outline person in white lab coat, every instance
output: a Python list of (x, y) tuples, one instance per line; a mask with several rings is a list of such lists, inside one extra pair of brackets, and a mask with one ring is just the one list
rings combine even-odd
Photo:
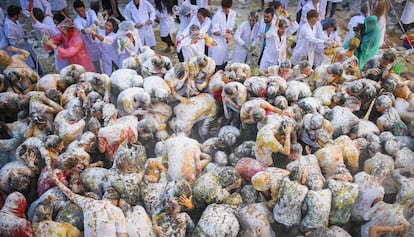
[(118, 35), (116, 34), (118, 27), (117, 21), (113, 18), (109, 18), (105, 23), (104, 29), (98, 29), (98, 31), (93, 33), (93, 35), (98, 43), (102, 56), (103, 72), (109, 76), (112, 74), (113, 68), (120, 68), (119, 61), (119, 57), (117, 49), (117, 39)]
[(209, 57), (213, 58), (216, 64), (216, 70), (224, 69), (227, 63), (229, 54), (229, 43), (232, 37), (232, 31), (235, 26), (236, 12), (231, 9), (232, 5), (232, 0), (222, 0), (221, 7), (213, 16), (212, 21), (210, 32), (211, 32), (211, 36), (218, 44), (209, 48)]
[[(37, 8), (33, 8), (31, 11), (31, 16), (33, 23), (33, 27), (35, 31), (35, 35), (37, 31), (37, 33), (40, 37), (37, 39), (42, 39), (43, 35), (54, 36), (59, 34), (60, 32), (56, 26), (54, 21), (53, 18), (44, 14), (41, 9)], [(55, 63), (55, 67), (56, 71), (60, 71), (63, 67), (67, 66), (68, 64), (67, 60), (62, 59), (62, 60), (59, 59), (57, 54), (57, 50), (54, 50)]]
[(184, 62), (189, 62), (190, 58), (204, 55), (205, 41), (203, 37), (204, 36), (200, 34), (200, 27), (194, 24), (190, 26), (190, 35), (184, 38), (181, 43), (181, 50), (184, 58)]
[(401, 18), (401, 21), (405, 30), (406, 31), (414, 28), (414, 0), (407, 0), (406, 4), (404, 8), (400, 20)]
[(171, 0), (155, 0), (155, 5), (157, 21), (159, 21), (160, 27), (160, 31), (159, 29), (161, 40), (167, 44), (167, 47), (164, 52), (169, 54), (170, 50), (170, 47), (175, 47), (175, 43), (172, 41), (171, 36), (172, 33), (175, 32), (175, 25), (173, 9), (173, 1)]
[(200, 35), (202, 35), (209, 32), (211, 26), (211, 22), (210, 13), (206, 8), (201, 8), (197, 10), (197, 14), (194, 16), (193, 17), (189, 23), (189, 24), (183, 31), (180, 36), (180, 38), (183, 38), (189, 35), (190, 33), (190, 28), (192, 24), (197, 25), (200, 29)]
[(178, 17), (179, 17), (180, 23), (178, 30), (176, 34), (176, 49), (179, 62), (184, 62), (184, 59), (180, 49), (180, 41), (184, 38), (180, 36), (182, 35), (182, 33), (189, 25), (191, 21), (197, 14), (197, 9), (195, 5), (192, 5), (189, 1), (185, 1), (180, 5), (182, 6), (174, 6), (173, 10)]
[(331, 17), (327, 18), (321, 22), (323, 28), (324, 36), (323, 38), (330, 39), (337, 42), (339, 44), (337, 45), (342, 45), (342, 40), (337, 31), (337, 26), (335, 18)]
[(128, 20), (134, 22), (139, 34), (142, 44), (151, 48), (154, 49), (156, 42), (154, 32), (152, 27), (152, 23), (154, 22), (156, 16), (154, 7), (146, 0), (131, 0), (126, 6), (124, 12), (124, 17)]
[[(203, 36), (202, 37), (206, 34), (208, 34), (211, 27), (211, 23), (210, 12), (205, 8), (201, 8), (197, 10), (197, 14), (192, 18), (189, 24), (178, 37), (179, 41), (179, 42), (186, 37), (188, 37), (190, 33), (190, 27), (193, 25), (197, 25), (200, 29), (200, 36)], [(207, 55), (208, 53), (208, 48), (206, 47), (203, 52)], [(178, 45), (177, 50), (182, 46)]]
[(4, 13), (2, 8), (0, 6), (0, 50), (5, 50), (7, 53), (6, 47), (7, 49), (8, 43), (8, 42), (3, 30), (4, 23), (5, 19)]
[(42, 10), (45, 14), (45, 15), (52, 16), (51, 5), (47, 0), (20, 0), (20, 5), (22, 9), (22, 13), (27, 17), (30, 18), (30, 9), (33, 8), (38, 8)]
[(362, 5), (360, 9), (360, 13), (351, 17), (350, 21), (348, 23), (348, 32), (343, 42), (348, 42), (351, 38), (355, 36), (355, 33), (353, 29), (359, 25), (357, 24), (364, 24), (364, 20), (369, 10), (367, 5), (365, 4), (366, 5)]
[(99, 24), (98, 18), (94, 10), (90, 9), (86, 10), (84, 3), (80, 0), (74, 0), (73, 6), (77, 14), (76, 18), (73, 20), (74, 25), (81, 34), (82, 39), (84, 40), (85, 46), (87, 50), (91, 60), (97, 73), (101, 73), (101, 67), (100, 63), (101, 53), (99, 49), (99, 46), (91, 34), (95, 31)]
[(263, 51), (261, 54), (261, 58), (259, 68), (261, 71), (265, 71), (271, 66), (277, 65), (286, 59), (287, 38), (295, 32), (296, 32), (299, 26), (295, 20), (290, 22), (285, 18), (280, 18), (269, 30), (265, 35), (266, 43), (265, 47), (260, 47)]
[[(26, 51), (30, 52), (30, 56), (26, 60), (26, 64), (32, 68), (35, 68), (35, 65), (38, 66), (37, 64), (36, 55), (32, 48), (32, 46), (27, 40), (24, 29), (18, 20), (22, 13), (22, 7), (14, 5), (10, 5), (7, 9), (7, 13), (8, 17), (5, 19), (4, 26), (3, 31), (4, 29), (4, 34), (8, 41), (9, 45), (26, 50)], [(39, 68), (41, 67), (36, 67)]]
[(119, 26), (117, 43), (117, 47), (119, 55), (119, 61), (118, 65), (122, 68), (122, 62), (127, 58), (133, 55), (138, 55), (143, 47), (143, 46), (140, 39), (138, 31), (135, 27), (135, 23), (127, 20), (120, 23)]
[(232, 64), (237, 62), (242, 63), (250, 63), (251, 54), (254, 49), (257, 42), (258, 37), (260, 28), (258, 22), (258, 15), (256, 11), (252, 11), (249, 15), (248, 20), (245, 21), (238, 27), (234, 36), (234, 47), (233, 51)]
[(297, 36), (296, 42), (296, 46), (293, 52), (291, 59), (291, 64), (295, 65), (305, 58), (308, 60), (311, 65), (315, 66), (319, 66), (323, 61), (324, 57), (324, 53), (323, 51), (325, 39), (321, 38), (324, 35), (321, 23), (318, 21), (319, 13), (315, 10), (310, 10), (307, 14), (307, 22), (301, 27), (300, 31)]

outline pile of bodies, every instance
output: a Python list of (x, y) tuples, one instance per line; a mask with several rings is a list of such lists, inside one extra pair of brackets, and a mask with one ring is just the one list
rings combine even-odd
[[(126, 59), (122, 67), (110, 75), (88, 72), (80, 65), (69, 65), (56, 74), (48, 74), (41, 78), (19, 59), (25, 52), (21, 50), (9, 60), (13, 63), (3, 70), (0, 98), (0, 189), (3, 199), (0, 214), (0, 231), (2, 236), (78, 236), (81, 231), (86, 236), (349, 236), (374, 236), (382, 231), (409, 237), (414, 233), (414, 155), (413, 151), (414, 83), (395, 74), (395, 52), (385, 51), (383, 55), (369, 60), (360, 73), (364, 78), (352, 75), (357, 62), (349, 60), (317, 67), (314, 71), (306, 60), (291, 68), (289, 62), (282, 62), (279, 66), (270, 68), (264, 76), (252, 76), (249, 65), (240, 63), (229, 64), (224, 71), (215, 71), (215, 62), (207, 56), (197, 56), (184, 63), (173, 65), (169, 59), (156, 54), (146, 47), (143, 54)], [(11, 91), (10, 86), (25, 89)]]

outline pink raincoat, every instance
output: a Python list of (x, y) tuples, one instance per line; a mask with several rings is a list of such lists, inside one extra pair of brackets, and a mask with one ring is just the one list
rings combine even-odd
[[(88, 53), (86, 50), (85, 45), (82, 39), (78, 34), (78, 33), (74, 27), (68, 30), (66, 35), (62, 33), (62, 32), (56, 35), (51, 37), (51, 40), (56, 46), (63, 45), (63, 47), (58, 47), (57, 50), (59, 59), (62, 60), (64, 59), (68, 61), (69, 64), (78, 64), (84, 66), (85, 70), (90, 72), (94, 72), (95, 70)], [(46, 48), (50, 46), (46, 46)]]

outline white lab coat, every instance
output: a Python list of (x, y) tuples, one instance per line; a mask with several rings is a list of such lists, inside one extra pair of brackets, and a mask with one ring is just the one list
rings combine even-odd
[(195, 6), (193, 5), (191, 6), (194, 6), (190, 14), (191, 15), (185, 16), (178, 13), (179, 14), (177, 14), (180, 20), (180, 24), (176, 35), (176, 40), (178, 40), (181, 36), (184, 31), (189, 25), (193, 18), (194, 16), (195, 18), (197, 14), (197, 10)]
[(342, 45), (342, 40), (337, 31), (333, 31), (329, 36), (327, 33), (327, 31), (323, 31), (324, 35), (323, 38), (329, 39), (333, 40), (337, 42), (341, 45)]
[(403, 24), (410, 24), (414, 22), (414, 1), (412, 0), (407, 0), (406, 4), (403, 11), (400, 19)]
[[(379, 44), (380, 46), (384, 44), (385, 39), (386, 27), (386, 19), (384, 15), (382, 16), (381, 16), (377, 19), (378, 25), (379, 31), (380, 29), (380, 44)], [(389, 13), (384, 13), (387, 14)]]
[(159, 18), (160, 24), (159, 32), (161, 37), (166, 37), (176, 31), (174, 18), (173, 15), (169, 14), (168, 15), (167, 9), (164, 4), (162, 4), (163, 8), (161, 13), (159, 10), (156, 10), (156, 16)]
[(2, 50), (6, 50), (6, 49), (9, 44), (7, 39), (4, 33), (4, 30), (2, 25), (0, 25), (0, 49)]
[(203, 39), (198, 40), (197, 43), (191, 43), (191, 37), (188, 36), (183, 39), (181, 43), (181, 51), (183, 55), (184, 59), (184, 62), (188, 62), (190, 58), (204, 55), (205, 44), (205, 40)]
[(139, 8), (138, 10), (133, 1), (130, 1), (126, 6), (124, 12), (124, 17), (127, 19), (132, 21), (137, 24), (142, 24), (143, 26), (138, 30), (141, 41), (143, 45), (151, 47), (155, 46), (156, 42), (154, 32), (151, 24), (144, 23), (148, 20), (154, 22), (155, 18), (155, 10), (153, 6), (146, 0), (140, 0)]
[[(46, 16), (42, 22), (37, 21), (33, 23), (33, 27), (35, 31), (35, 33), (39, 35), (40, 39), (44, 36), (42, 35), (47, 35), (54, 36), (60, 33), (53, 21), (53, 20), (50, 16)], [(63, 68), (68, 65), (68, 64), (67, 60), (60, 60), (57, 54), (57, 50), (54, 50), (55, 63), (55, 67), (57, 71), (59, 71)], [(64, 46), (60, 46), (58, 47), (62, 47)]]
[(323, 31), (322, 26), (319, 21), (311, 29), (309, 23), (305, 23), (301, 28), (299, 34), (297, 35), (296, 46), (294, 50), (293, 54), (291, 58), (291, 63), (294, 65), (298, 64), (302, 57), (307, 57), (310, 65), (320, 66), (318, 64), (322, 63), (324, 57), (323, 46), (325, 39), (321, 38), (323, 35)]
[(9, 45), (11, 45), (15, 47), (24, 49), (30, 53), (32, 57), (28, 57), (26, 61), (27, 65), (34, 69), (35, 65), (34, 59), (36, 59), (36, 55), (32, 48), (31, 44), (27, 42), (24, 30), (20, 23), (18, 21), (14, 22), (8, 18), (5, 19), (4, 28), (4, 33), (8, 41)]
[[(263, 48), (264, 41), (262, 39), (261, 45), (261, 49), (263, 52), (259, 67), (260, 71), (266, 70), (270, 66), (278, 65), (282, 61), (286, 59), (287, 39), (288, 37), (298, 30), (299, 26), (297, 22), (291, 22), (290, 27), (286, 29), (285, 34), (279, 36), (277, 32), (279, 28), (273, 23), (269, 30), (266, 34), (266, 46)], [(260, 32), (264, 32), (265, 28), (263, 27)]]
[(200, 23), (200, 22), (195, 14), (187, 26), (181, 34), (181, 36), (183, 36), (185, 37), (190, 35), (190, 28), (192, 24), (197, 25), (200, 29), (200, 35), (204, 35), (205, 33), (209, 33), (209, 31), (211, 27), (212, 20), (208, 17), (205, 18), (203, 23)]
[(51, 9), (54, 11), (59, 11), (67, 7), (67, 0), (49, 0), (49, 1), (51, 5)]
[[(139, 36), (137, 28), (133, 30), (135, 31), (130, 32), (134, 39), (135, 43), (134, 43), (125, 35), (129, 32), (124, 32), (118, 31), (117, 47), (119, 56), (119, 61), (118, 65), (122, 68), (122, 61), (134, 54), (139, 54), (143, 46)], [(125, 48), (121, 48), (119, 44), (120, 44), (120, 40), (125, 42)]]
[(250, 25), (249, 20), (245, 21), (238, 27), (234, 36), (234, 46), (233, 50), (232, 63), (237, 63), (235, 62), (244, 63), (250, 61), (250, 54), (246, 48), (242, 46), (244, 45), (248, 46), (247, 47), (256, 45), (260, 29), (259, 25), (257, 22), (251, 29)]
[(4, 24), (5, 17), (3, 9), (0, 7), (0, 26), (3, 26)]
[(109, 33), (111, 34), (105, 35), (105, 30), (99, 28), (98, 33), (103, 36), (104, 36), (104, 40), (102, 41), (98, 40), (100, 39), (95, 39), (98, 44), (102, 55), (102, 61), (103, 73), (107, 74), (109, 77), (112, 73), (112, 62), (113, 62), (119, 67), (120, 67), (119, 62), (119, 55), (117, 49), (117, 39), (118, 35), (113, 32)]
[(196, 0), (196, 4), (198, 9), (200, 8), (204, 8), (208, 9), (208, 0)]
[[(83, 18), (78, 15), (76, 17), (73, 22), (78, 31), (80, 31), (90, 27), (94, 24), (99, 21), (96, 14), (92, 9), (88, 9), (87, 11), (86, 9), (86, 19)], [(99, 46), (92, 37), (92, 36), (86, 34), (80, 33), (81, 36), (84, 41), (85, 45), (92, 62), (98, 61), (101, 57), (101, 53), (99, 49)]]
[(329, 1), (325, 0), (320, 0), (319, 3), (318, 14), (319, 12), (319, 19), (321, 20), (325, 19), (326, 12), (327, 2)]
[[(41, 9), (44, 13), (46, 15), (53, 16), (52, 12), (51, 11), (51, 7), (50, 3), (46, 0), (33, 0), (33, 8), (37, 8)], [(30, 12), (28, 11), (29, 1), (30, 0), (20, 0), (20, 5), (22, 9), (22, 13), (27, 17), (30, 18)]]
[(301, 26), (307, 22), (307, 13), (311, 10), (318, 10), (319, 8), (320, 3), (318, 3), (316, 9), (314, 6), (312, 0), (308, 0), (305, 5), (304, 5), (302, 9), (302, 13), (300, 21), (300, 26)]
[[(226, 30), (232, 31), (235, 25), (236, 13), (234, 10), (230, 9), (228, 14), (227, 21), (225, 14), (220, 7), (219, 10), (213, 15), (212, 22), (210, 31), (211, 33), (211, 37), (217, 42), (217, 46), (211, 46), (208, 53), (211, 58), (215, 61), (216, 65), (221, 65), (228, 61), (229, 45), (226, 41), (225, 34), (226, 36)], [(218, 36), (216, 36), (212, 33), (218, 32), (221, 34)]]

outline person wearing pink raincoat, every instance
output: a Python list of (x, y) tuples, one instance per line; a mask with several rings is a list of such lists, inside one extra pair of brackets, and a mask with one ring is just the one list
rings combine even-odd
[[(50, 47), (55, 49), (60, 60), (66, 59), (69, 64), (78, 64), (83, 66), (87, 72), (95, 72), (95, 70), (88, 53), (86, 50), (85, 45), (81, 37), (79, 36), (77, 31), (73, 24), (72, 19), (66, 18), (58, 24), (58, 28), (60, 33), (52, 37), (43, 39), (47, 51)], [(60, 45), (63, 45), (63, 47), (56, 47)]]

